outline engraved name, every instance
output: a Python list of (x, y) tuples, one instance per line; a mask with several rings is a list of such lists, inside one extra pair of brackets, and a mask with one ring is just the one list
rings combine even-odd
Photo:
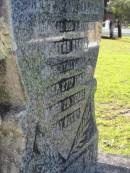
[(50, 45), (51, 48), (55, 50), (53, 51), (59, 54), (68, 54), (74, 51), (77, 51), (83, 49), (86, 44), (88, 45), (88, 39), (87, 37), (85, 38), (79, 38), (67, 39), (63, 38), (62, 40), (51, 42)]

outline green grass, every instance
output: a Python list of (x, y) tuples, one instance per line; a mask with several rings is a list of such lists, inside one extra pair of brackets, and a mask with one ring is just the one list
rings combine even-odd
[(97, 121), (99, 132), (100, 137), (99, 146), (100, 149), (106, 152), (116, 154), (130, 155), (130, 38), (121, 38), (123, 39), (116, 40), (102, 39), (101, 43), (101, 47), (96, 71), (96, 76), (98, 83), (96, 95), (96, 109)]

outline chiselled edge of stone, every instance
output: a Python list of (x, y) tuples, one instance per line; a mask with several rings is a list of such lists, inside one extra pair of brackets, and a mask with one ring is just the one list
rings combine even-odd
[[(79, 154), (78, 152), (74, 158), (73, 157), (71, 158), (70, 156), (70, 161), (65, 164), (64, 166), (64, 170), (65, 170), (79, 158), (82, 154), (82, 153), (86, 151), (90, 144), (91, 146), (93, 142), (94, 143), (96, 140), (97, 142), (98, 134), (99, 133), (95, 133), (92, 137), (88, 143), (86, 143), (86, 144), (81, 150)], [(89, 159), (88, 162), (90, 161), (91, 162)]]
[(130, 156), (126, 156), (116, 155), (103, 153), (99, 153), (98, 158), (98, 162), (103, 163), (104, 163), (116, 166), (120, 166), (128, 168), (130, 168)]

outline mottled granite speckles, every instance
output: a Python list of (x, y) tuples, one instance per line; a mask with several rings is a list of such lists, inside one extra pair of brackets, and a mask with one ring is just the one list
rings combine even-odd
[(96, 81), (94, 78), (94, 72), (98, 55), (100, 36), (101, 22), (103, 11), (103, 0), (37, 0), (11, 0), (12, 16), (12, 23), (14, 36), (17, 46), (17, 56), (19, 68), (21, 73), (25, 89), (28, 96), (28, 100), (26, 108), (26, 123), (25, 127), (26, 139), (26, 146), (23, 158), (21, 173), (94, 173), (97, 157), (97, 150), (98, 134), (95, 121), (94, 102), (94, 95), (96, 87)]

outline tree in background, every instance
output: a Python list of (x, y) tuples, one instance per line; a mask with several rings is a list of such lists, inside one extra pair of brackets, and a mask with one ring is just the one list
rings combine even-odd
[(108, 12), (112, 12), (115, 16), (117, 18), (119, 18), (117, 19), (124, 21), (122, 20), (129, 21), (130, 23), (130, 0), (110, 0), (108, 3), (107, 10)]

